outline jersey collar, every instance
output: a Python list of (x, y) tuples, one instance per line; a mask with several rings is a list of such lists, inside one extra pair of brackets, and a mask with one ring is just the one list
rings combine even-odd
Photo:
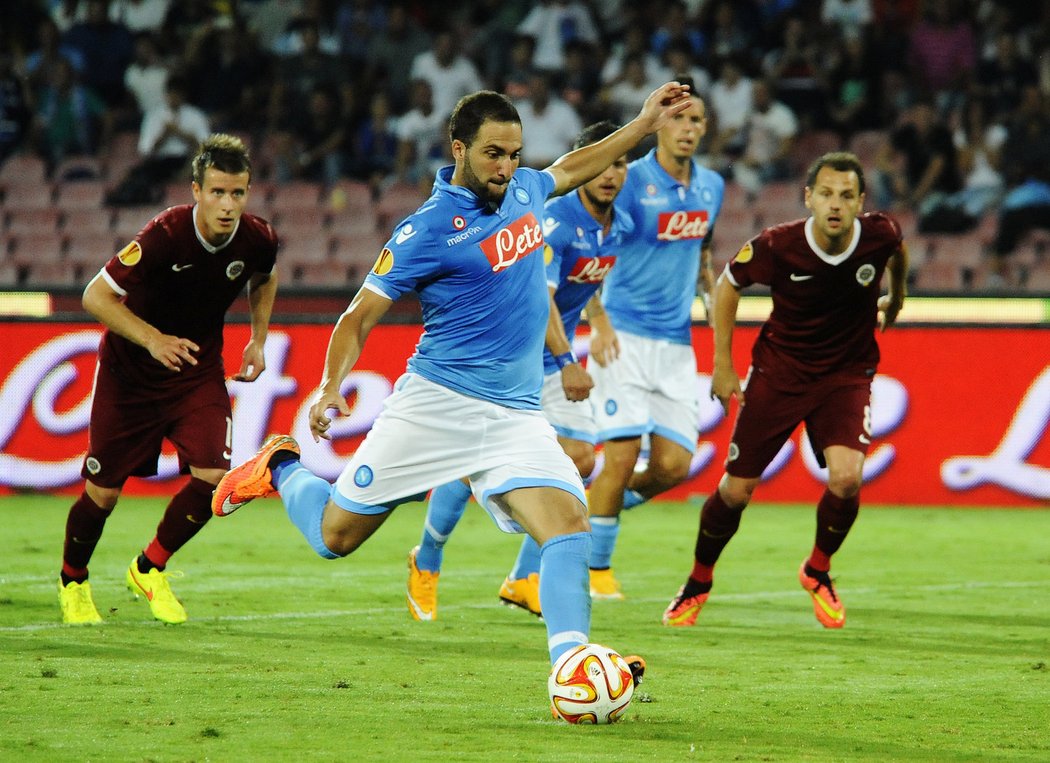
[(231, 234), (225, 242), (218, 246), (211, 245), (202, 235), (197, 224), (197, 217), (199, 205), (195, 204), (192, 210), (192, 223), (194, 232), (198, 241), (208, 252), (213, 254), (219, 252), (230, 244), (234, 238), (239, 228), (240, 219), (238, 219)]
[(805, 222), (804, 229), (806, 240), (813, 252), (823, 261), (831, 265), (837, 265), (848, 259), (855, 250), (860, 240), (860, 231), (861, 225), (859, 219), (855, 218), (852, 228), (852, 239), (846, 250), (837, 255), (831, 255), (825, 252), (816, 242), (813, 233), (813, 228), (815, 221), (813, 217), (809, 217)]

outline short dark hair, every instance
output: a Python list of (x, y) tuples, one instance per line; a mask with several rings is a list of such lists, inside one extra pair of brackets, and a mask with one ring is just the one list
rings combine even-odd
[(603, 120), (589, 125), (583, 129), (574, 142), (572, 148), (575, 150), (597, 142), (607, 137), (617, 130), (619, 126), (610, 120)]
[(853, 171), (857, 175), (860, 193), (865, 193), (865, 181), (862, 163), (855, 154), (845, 151), (824, 153), (809, 166), (805, 186), (811, 188), (815, 185), (817, 175), (822, 168), (827, 166), (837, 171), (844, 172)]
[(248, 172), (250, 181), (252, 169), (248, 148), (239, 137), (222, 133), (215, 133), (206, 138), (200, 145), (196, 155), (192, 161), (192, 180), (202, 186), (206, 169), (213, 167), (222, 172), (233, 174)]
[(452, 141), (458, 140), (469, 147), (475, 139), (482, 124), (488, 121), (522, 124), (516, 108), (509, 98), (495, 91), (483, 90), (462, 97), (455, 106), (449, 119), (449, 136)]

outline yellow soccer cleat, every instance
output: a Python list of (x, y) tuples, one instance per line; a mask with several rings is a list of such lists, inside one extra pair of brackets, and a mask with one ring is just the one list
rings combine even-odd
[(102, 619), (93, 601), (90, 584), (87, 580), (82, 583), (72, 582), (64, 586), (60, 578), (58, 586), (63, 623), (74, 625), (85, 625), (101, 623)]
[(625, 598), (618, 581), (615, 577), (611, 568), (599, 569), (601, 570), (591, 568), (590, 571), (590, 595), (592, 599), (608, 599), (621, 600)]
[(835, 591), (830, 577), (827, 572), (822, 572), (808, 568), (804, 561), (799, 569), (799, 579), (802, 586), (812, 597), (814, 612), (818, 620), (824, 627), (836, 629), (844, 626), (846, 618), (845, 606), (838, 597)]
[(227, 516), (254, 499), (273, 495), (277, 492), (271, 481), (272, 475), (269, 466), (270, 459), (279, 451), (290, 451), (297, 456), (301, 453), (298, 444), (292, 437), (285, 435), (271, 435), (252, 458), (227, 472), (219, 482), (213, 494), (211, 507), (215, 516)]
[(168, 577), (173, 574), (153, 568), (147, 574), (139, 571), (136, 557), (132, 561), (126, 573), (127, 588), (137, 597), (145, 595), (153, 615), (156, 619), (169, 624), (177, 624), (185, 622), (189, 618), (184, 607), (174, 594), (168, 581)]
[(406, 597), (409, 611), (412, 617), (418, 621), (432, 621), (437, 619), (437, 589), (439, 573), (419, 569), (416, 563), (416, 556), (419, 550), (419, 546), (415, 546), (408, 555), (408, 568), (409, 572)]
[(539, 574), (534, 572), (524, 578), (513, 580), (509, 577), (505, 579), (499, 590), (499, 598), (501, 602), (509, 606), (519, 607), (542, 619), (539, 592)]

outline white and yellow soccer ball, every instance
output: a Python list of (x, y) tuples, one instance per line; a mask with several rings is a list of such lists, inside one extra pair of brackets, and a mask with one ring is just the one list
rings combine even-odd
[(615, 722), (624, 715), (633, 697), (634, 683), (631, 670), (624, 658), (614, 650), (594, 642), (574, 647), (560, 656), (552, 668), (548, 680), (549, 695), (553, 715), (572, 724), (606, 724)]

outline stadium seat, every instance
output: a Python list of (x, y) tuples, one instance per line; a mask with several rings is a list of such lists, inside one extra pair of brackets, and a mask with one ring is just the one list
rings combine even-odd
[(26, 282), (26, 286), (51, 287), (70, 287), (79, 286), (84, 283), (79, 270), (75, 264), (64, 261), (56, 262), (40, 262), (29, 265)]
[(278, 258), (294, 265), (321, 262), (328, 258), (333, 249), (331, 237), (327, 233), (316, 231), (309, 235), (303, 235), (297, 238), (285, 237), (279, 233), (281, 243), (278, 253)]
[(321, 204), (321, 194), (322, 186), (318, 183), (302, 181), (287, 182), (274, 185), (269, 205), (276, 213), (292, 209), (301, 209), (306, 208), (317, 209)]
[(93, 233), (112, 233), (114, 216), (113, 210), (107, 207), (96, 209), (76, 209), (64, 211), (62, 215), (62, 230), (68, 234)]
[(63, 260), (66, 244), (65, 237), (59, 232), (53, 230), (30, 232), (12, 235), (10, 242), (11, 249), (9, 256), (12, 261), (19, 265), (26, 266), (37, 264), (54, 263)]
[(0, 287), (7, 288), (15, 288), (20, 286), (21, 277), (23, 271), (12, 261), (5, 259), (0, 260)]
[(119, 238), (130, 242), (137, 234), (151, 219), (163, 210), (154, 206), (144, 206), (142, 207), (122, 207), (117, 209), (114, 219), (114, 230)]
[(104, 167), (102, 162), (99, 158), (89, 155), (79, 155), (68, 157), (60, 161), (56, 166), (52, 174), (55, 183), (76, 182), (84, 180), (101, 180), (104, 175)]
[(271, 207), (271, 222), (280, 236), (287, 236), (291, 238), (297, 238), (312, 232), (320, 232), (326, 230), (328, 226), (328, 212), (318, 205), (308, 207), (289, 207), (283, 208), (276, 206)]
[(842, 140), (839, 134), (830, 130), (812, 130), (801, 132), (796, 138), (791, 150), (791, 164), (793, 176), (803, 177), (811, 163), (824, 154), (843, 149)]
[(723, 255), (727, 261), (747, 241), (758, 233), (762, 228), (756, 216), (750, 208), (736, 209), (729, 209), (723, 208), (717, 217), (714, 233), (715, 252), (719, 255)]
[(964, 283), (962, 269), (959, 265), (946, 259), (932, 258), (917, 269), (914, 287), (916, 291), (939, 293), (957, 292), (963, 289)]
[(58, 230), (61, 217), (59, 210), (53, 207), (34, 209), (13, 209), (8, 212), (4, 231), (14, 235), (19, 235), (54, 232)]
[(880, 148), (887, 139), (887, 132), (883, 130), (872, 129), (855, 132), (848, 141), (848, 149), (858, 156), (866, 172), (874, 168)]
[(416, 184), (398, 182), (392, 184), (383, 190), (377, 202), (377, 215), (379, 222), (379, 228), (389, 231), (420, 206), (426, 198)]
[(340, 211), (332, 212), (329, 229), (334, 234), (350, 237), (360, 235), (369, 236), (378, 231), (380, 221), (374, 209), (369, 208), (361, 210), (353, 210), (345, 209)]
[(181, 180), (180, 181), (168, 183), (165, 188), (162, 204), (163, 208), (184, 204), (194, 204), (190, 181)]
[(327, 196), (327, 203), (330, 211), (335, 214), (345, 211), (349, 213), (353, 213), (373, 210), (375, 203), (370, 185), (360, 180), (342, 179), (331, 188)]
[(13, 211), (46, 209), (52, 206), (54, 200), (52, 187), (50, 183), (42, 182), (41, 183), (9, 184), (5, 186), (3, 198), (3, 209)]
[(43, 159), (37, 156), (29, 154), (16, 154), (7, 158), (0, 166), (0, 186), (9, 191), (12, 187), (22, 190), (35, 185), (43, 185), (47, 183), (47, 166)]
[(748, 195), (744, 188), (737, 182), (730, 180), (726, 182), (722, 209), (720, 214), (724, 214), (728, 212), (744, 210), (750, 210), (753, 202), (748, 199)]
[(389, 234), (374, 230), (371, 234), (343, 235), (333, 235), (333, 256), (358, 272), (362, 278), (372, 267), (389, 238)]
[(106, 190), (105, 182), (101, 180), (78, 180), (74, 181), (64, 181), (56, 185), (55, 205), (63, 210), (99, 210), (103, 209)]
[(308, 287), (343, 289), (352, 283), (351, 276), (352, 268), (337, 258), (329, 256), (322, 262), (302, 263), (297, 273), (298, 277), (297, 284)]
[(761, 215), (762, 222), (765, 226), (796, 219), (807, 215), (807, 211), (803, 202), (803, 190), (801, 182), (791, 181), (778, 181), (765, 184), (759, 191), (754, 206), (755, 210)]
[(128, 242), (119, 239), (113, 232), (90, 232), (70, 231), (67, 236), (66, 247), (66, 259), (87, 269), (92, 272), (97, 271)]

